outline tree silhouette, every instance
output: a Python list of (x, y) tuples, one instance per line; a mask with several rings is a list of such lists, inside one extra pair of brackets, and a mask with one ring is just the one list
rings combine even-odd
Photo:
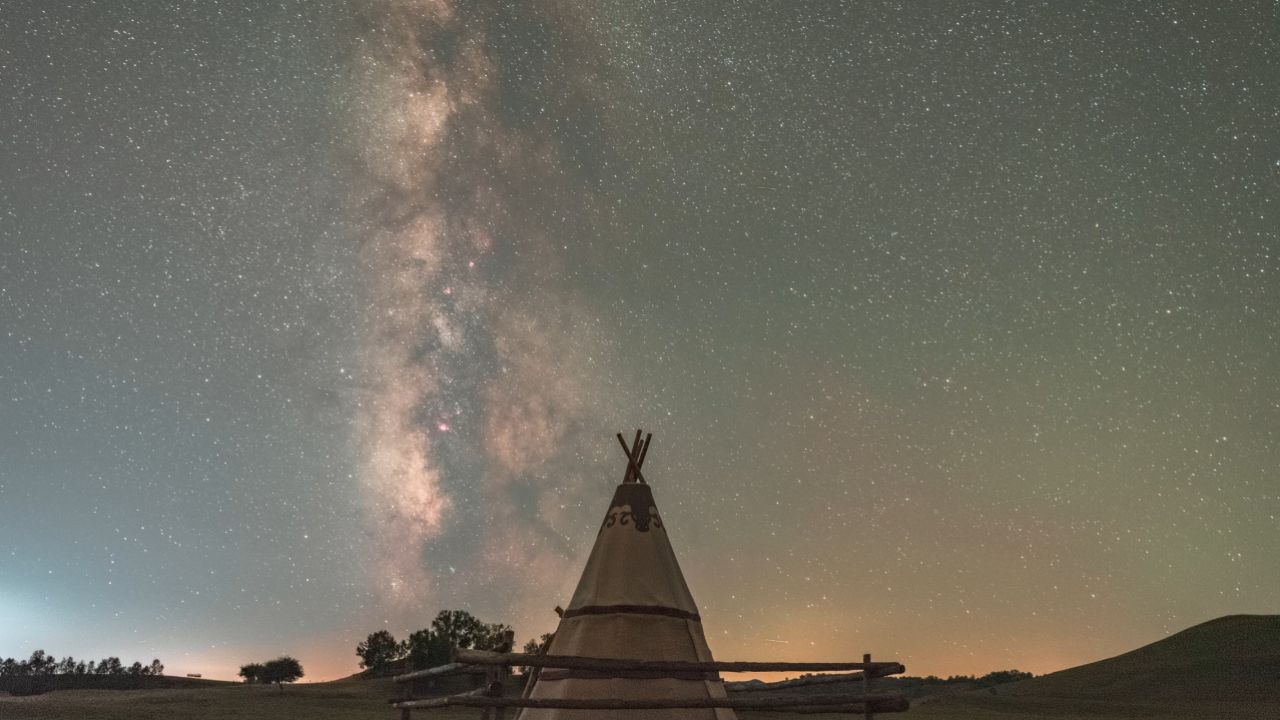
[(260, 682), (265, 668), (263, 664), (259, 663), (252, 663), (241, 666), (238, 675), (244, 679), (246, 683), (255, 683)]
[[(531, 639), (526, 642), (523, 647), (523, 652), (526, 654), (541, 655), (546, 653), (551, 641), (555, 633), (543, 633), (540, 639)], [(521, 667), (520, 672), (524, 676), (526, 685), (532, 678), (534, 667)]]
[(388, 630), (379, 630), (369, 635), (366, 640), (359, 643), (356, 649), (356, 654), (361, 658), (360, 666), (371, 670), (376, 673), (381, 673), (390, 663), (403, 655), (404, 650)]
[(480, 629), (477, 633), (473, 643), (475, 649), (506, 653), (512, 651), (514, 642), (514, 632), (510, 626), (501, 623), (493, 624), (482, 624)]
[(452, 648), (473, 648), (497, 652), (511, 652), (515, 636), (510, 626), (500, 623), (486, 624), (464, 610), (445, 610), (439, 612), (433, 620), (430, 627), (413, 632), (403, 643), (396, 643), (393, 636), (386, 630), (379, 630), (357, 645), (356, 652), (361, 659), (361, 667), (380, 670), (386, 667), (390, 662), (407, 656), (409, 664), (414, 670), (449, 663)]
[(439, 665), (449, 662), (450, 648), (448, 641), (434, 633), (429, 629), (421, 629), (411, 634), (405, 643), (410, 665), (415, 669), (422, 669)]
[(41, 650), (36, 650), (31, 654), (30, 658), (27, 662), (28, 669), (28, 673), (32, 675), (49, 675), (54, 674), (57, 669), (58, 663), (54, 657), (46, 655), (45, 651)]
[(302, 667), (298, 660), (289, 656), (285, 656), (269, 661), (264, 664), (261, 676), (261, 681), (269, 684), (274, 682), (283, 693), (283, 683), (291, 683), (304, 676)]
[(444, 610), (439, 612), (431, 624), (431, 629), (433, 633), (449, 644), (450, 647), (469, 648), (473, 647), (477, 639), (484, 635), (486, 625), (464, 610)]

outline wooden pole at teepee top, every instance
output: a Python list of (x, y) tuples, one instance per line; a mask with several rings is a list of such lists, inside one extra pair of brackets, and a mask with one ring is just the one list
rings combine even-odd
[(641, 471), (644, 457), (647, 453), (648, 447), (652, 437), (651, 433), (642, 440), (642, 430), (637, 429), (635, 438), (629, 446), (621, 433), (616, 433), (617, 440), (628, 458), (628, 464), (624, 476), (623, 483), (647, 483)]
[(642, 439), (642, 429), (637, 429), (628, 454), (629, 455), (630, 479), (631, 482), (638, 482), (638, 477), (640, 470), (638, 462), (639, 452)]
[[(643, 445), (640, 451), (639, 457), (636, 462), (637, 472), (638, 473), (644, 462), (652, 439), (652, 433), (647, 433)], [(641, 483), (643, 479), (641, 475)]]

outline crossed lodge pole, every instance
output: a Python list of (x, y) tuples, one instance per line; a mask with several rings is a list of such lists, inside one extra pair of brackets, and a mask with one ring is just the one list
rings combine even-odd
[(642, 430), (637, 428), (633, 442), (629, 446), (620, 432), (615, 435), (628, 459), (628, 464), (624, 478), (623, 483), (638, 482), (648, 484), (641, 472), (641, 468), (647, 454), (652, 437), (652, 432), (645, 435), (642, 442)]

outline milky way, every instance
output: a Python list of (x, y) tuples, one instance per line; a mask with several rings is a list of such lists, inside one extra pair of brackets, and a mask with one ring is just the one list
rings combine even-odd
[[(565, 451), (566, 436), (593, 414), (583, 395), (599, 393), (609, 344), (579, 298), (565, 290), (555, 244), (576, 241), (575, 231), (593, 213), (589, 196), (573, 193), (560, 161), (564, 148), (512, 113), (524, 112), (493, 46), (509, 26), (552, 22), (545, 14), (482, 4), (458, 7), (446, 2), (395, 2), (371, 6), (353, 81), (362, 94), (356, 132), (367, 177), (359, 205), (372, 227), (361, 248), (365, 287), (364, 387), (359, 405), (363, 469), (359, 476), (367, 494), (370, 524), (378, 533), (372, 563), (392, 598), (419, 607), (432, 598), (429, 542), (448, 531), (480, 547), (476, 563), (466, 568), (470, 581), (504, 576), (506, 583), (546, 591), (552, 559), (565, 559), (542, 542), (555, 516), (536, 505), (541, 492), (530, 481), (530, 472), (548, 473), (549, 463)], [(558, 213), (572, 213), (575, 224), (566, 228)], [(573, 77), (546, 77), (547, 82), (571, 84)], [(559, 477), (554, 488), (574, 487)], [(517, 507), (516, 496), (535, 504)]]
[(717, 657), (789, 659), (895, 656), (919, 674), (1054, 669), (1115, 654), (1223, 613), (1276, 611), (1280, 541), (1280, 223), (1280, 84), (1275, 2), (1052, 3), (499, 1), (12, 2), (0, 14), (0, 521), (0, 652), (162, 658), (170, 670), (230, 678), (244, 661), (292, 652), (317, 680), (356, 670), (355, 642), (380, 627), (402, 637), (447, 607), (514, 624), (521, 641), (555, 627), (623, 466), (613, 433), (641, 426), (656, 433), (645, 469)]

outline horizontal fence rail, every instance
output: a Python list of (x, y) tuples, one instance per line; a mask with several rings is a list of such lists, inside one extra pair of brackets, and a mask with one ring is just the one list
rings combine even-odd
[(461, 674), (484, 674), (486, 670), (464, 663), (456, 662), (399, 675), (393, 677), (394, 683), (405, 683), (420, 679), (434, 677), (440, 677)]
[[(616, 710), (726, 709), (745, 710), (767, 710), (800, 713), (834, 713), (861, 714), (869, 720), (875, 712), (899, 712), (907, 710), (910, 702), (903, 696), (871, 694), (871, 679), (905, 672), (904, 666), (896, 662), (874, 662), (865, 654), (862, 662), (795, 662), (671, 661), (492, 652), (468, 649), (453, 649), (451, 663), (394, 677), (396, 684), (463, 674), (485, 674), (487, 681), (472, 691), (440, 697), (422, 699), (407, 697), (389, 701), (408, 720), (411, 711), (462, 706), (483, 709), (483, 719), (495, 714), (501, 720), (507, 709)], [(521, 697), (503, 697), (503, 676), (512, 665), (529, 668), (536, 674), (545, 669), (580, 672), (586, 678), (716, 678), (717, 672), (783, 672), (860, 671), (852, 675), (806, 677), (771, 685), (738, 687), (740, 683), (725, 684), (726, 689), (761, 690), (839, 682), (861, 682), (862, 693), (769, 696), (754, 692), (745, 697), (573, 698), (545, 698)]]
[(698, 709), (715, 708), (761, 710), (816, 707), (825, 708), (843, 708), (838, 712), (894, 712), (908, 709), (906, 697), (892, 695), (877, 695), (869, 696), (836, 694), (774, 698), (730, 698), (564, 699), (495, 697), (467, 694), (420, 700), (403, 701), (395, 704), (398, 709), (420, 709), (459, 706), (486, 708), (524, 708), (590, 710)]
[(594, 670), (598, 671), (619, 670), (691, 673), (700, 672), (766, 672), (783, 671), (806, 672), (829, 671), (869, 671), (878, 676), (902, 673), (906, 669), (897, 662), (797, 662), (681, 661), (644, 660), (508, 653), (497, 653), (467, 649), (457, 649), (452, 656), (456, 664), (492, 666), (519, 666), (541, 668)]
[(900, 665), (896, 672), (864, 672), (852, 674), (822, 675), (814, 675), (788, 680), (767, 683), (750, 681), (724, 682), (724, 688), (730, 692), (763, 692), (818, 685), (833, 684), (844, 684), (864, 681), (864, 678), (877, 678), (906, 671)]

